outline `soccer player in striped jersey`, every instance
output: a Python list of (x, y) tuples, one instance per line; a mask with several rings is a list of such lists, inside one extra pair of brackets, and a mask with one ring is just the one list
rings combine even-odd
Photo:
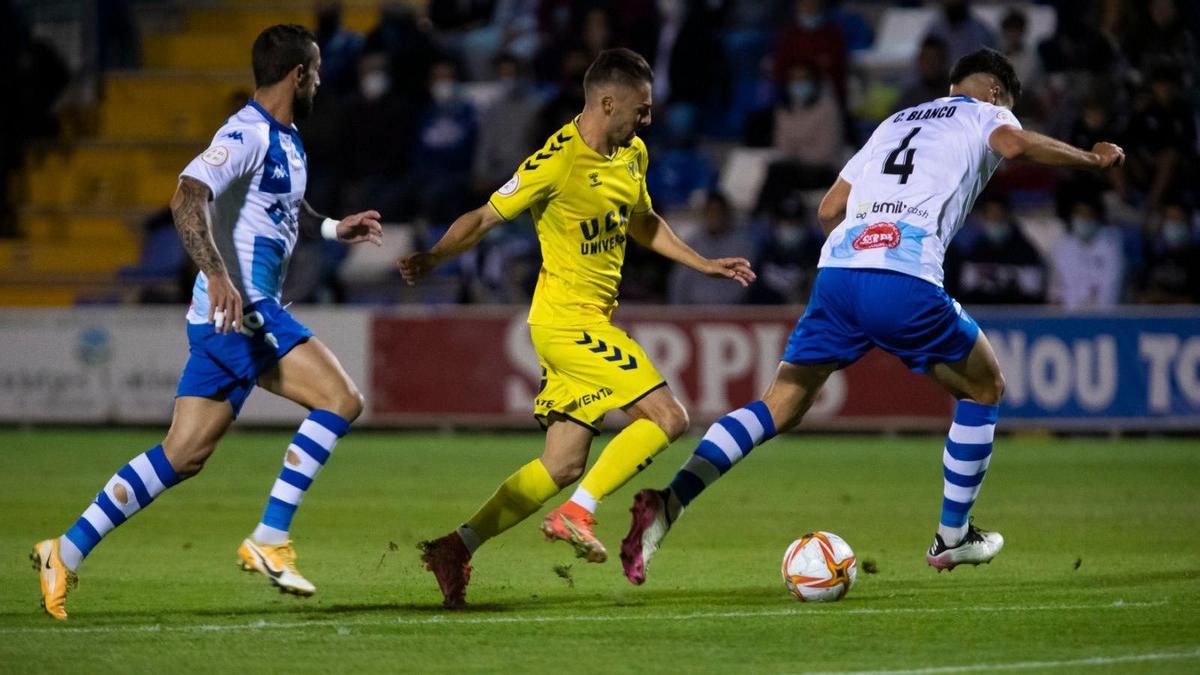
[(925, 557), (938, 570), (988, 562), (1002, 549), (1003, 536), (976, 528), (968, 516), (988, 467), (1004, 380), (988, 340), (968, 313), (944, 291), (942, 263), (948, 244), (963, 223), (973, 203), (1003, 159), (1023, 159), (1051, 166), (1101, 170), (1121, 164), (1125, 155), (1119, 146), (1099, 142), (1088, 152), (1023, 129), (1010, 110), (1021, 88), (1010, 62), (998, 52), (984, 48), (961, 59), (952, 71), (949, 96), (899, 111), (881, 123), (863, 148), (849, 160), (819, 206), (818, 216), (827, 235), (808, 307), (791, 335), (773, 383), (761, 399), (732, 412), (710, 427), (695, 451), (665, 490), (642, 490), (635, 497), (631, 527), (621, 547), (625, 575), (634, 585), (644, 583), (647, 565), (676, 519), (699, 494), (760, 444), (798, 424), (830, 374), (855, 362), (875, 346), (900, 357), (913, 371), (931, 376), (959, 401), (943, 454), (944, 491), (938, 531)]
[(179, 381), (171, 426), (162, 443), (130, 460), (112, 476), (66, 534), (36, 543), (31, 557), (40, 575), (43, 608), (55, 619), (66, 619), (65, 594), (75, 585), (77, 568), (103, 537), (153, 501), (160, 493), (200, 471), (256, 384), (311, 410), (285, 452), (282, 469), (272, 488), (260, 523), (238, 548), (236, 561), (245, 570), (259, 572), (281, 590), (307, 596), (316, 588), (298, 572), (288, 529), (303, 495), (362, 409), (364, 400), (331, 351), (279, 304), (283, 279), (298, 236), (323, 237), (349, 243), (382, 241), (379, 214), (371, 210), (336, 221), (319, 216), (304, 200), (307, 169), (306, 155), (294, 122), (310, 112), (319, 81), (320, 54), (313, 35), (301, 26), (277, 25), (262, 31), (252, 47), (252, 63), (256, 86), (253, 99), (222, 126), (207, 149), (184, 169), (170, 207), (182, 242), (199, 269), (186, 321), (190, 355)]

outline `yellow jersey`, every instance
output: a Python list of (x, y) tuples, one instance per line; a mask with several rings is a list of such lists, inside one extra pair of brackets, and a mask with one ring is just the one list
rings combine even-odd
[(643, 141), (635, 136), (630, 146), (619, 148), (610, 156), (601, 155), (584, 143), (575, 120), (550, 137), (542, 148), (522, 164), (510, 180), (493, 194), (488, 202), (500, 217), (508, 221), (530, 208), (540, 244), (543, 260), (529, 313), (529, 324), (562, 327), (586, 326), (609, 321), (616, 306), (630, 216), (650, 212), (652, 205), (644, 180), (649, 156)]

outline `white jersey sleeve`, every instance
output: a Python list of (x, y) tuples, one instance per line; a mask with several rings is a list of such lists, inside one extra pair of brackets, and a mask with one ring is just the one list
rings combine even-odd
[(991, 134), (997, 129), (1003, 126), (1012, 126), (1021, 130), (1022, 126), (1015, 116), (1008, 109), (984, 103), (979, 103), (978, 115), (980, 126), (981, 138), (984, 144), (990, 151), (995, 152), (990, 145)]
[(232, 118), (213, 138), (206, 150), (191, 161), (181, 173), (180, 177), (191, 177), (210, 187), (214, 201), (235, 181), (254, 174), (262, 167), (268, 144), (267, 138), (253, 126), (240, 124)]

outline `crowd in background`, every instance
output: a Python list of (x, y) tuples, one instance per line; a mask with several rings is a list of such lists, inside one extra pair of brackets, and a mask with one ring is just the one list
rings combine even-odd
[[(1014, 110), (1024, 125), (1085, 148), (1102, 139), (1123, 145), (1127, 166), (1107, 174), (1069, 174), (1017, 162), (1004, 162), (947, 255), (946, 287), (965, 304), (1055, 303), (1070, 309), (1099, 308), (1125, 302), (1200, 303), (1200, 233), (1196, 120), (1200, 102), (1197, 5), (1173, 0), (1047, 0), (1058, 17), (1052, 37), (1034, 42), (1022, 4), (1006, 9), (998, 32), (981, 20), (967, 0), (888, 4), (933, 7), (937, 14), (904, 76), (870, 78), (853, 57), (875, 46), (878, 13), (864, 3), (811, 0), (607, 0), (430, 0), (424, 13), (385, 3), (377, 26), (365, 35), (344, 28), (336, 2), (319, 4), (314, 30), (322, 53), (322, 86), (311, 118), (299, 124), (310, 162), (308, 202), (333, 215), (376, 207), (388, 221), (416, 225), (416, 246), (430, 246), (460, 213), (481, 204), (544, 139), (583, 108), (582, 75), (599, 50), (622, 45), (643, 54), (654, 69), (654, 124), (640, 134), (650, 147), (649, 188), (656, 208), (702, 254), (752, 258), (760, 280), (747, 290), (679, 269), (630, 243), (621, 292), (623, 301), (685, 304), (806, 302), (823, 236), (815, 220), (815, 201), (878, 121), (893, 110), (946, 95), (951, 65), (982, 45), (1002, 50), (1013, 61), (1026, 92)], [(437, 301), (522, 303), (530, 297), (540, 263), (536, 233), (526, 217), (500, 227), (473, 252), (438, 271), (449, 290)], [(312, 243), (308, 276), (289, 284), (291, 300), (370, 300), (337, 280), (342, 251)], [(722, 170), (732, 148), (775, 149), (755, 196), (721, 194)]]

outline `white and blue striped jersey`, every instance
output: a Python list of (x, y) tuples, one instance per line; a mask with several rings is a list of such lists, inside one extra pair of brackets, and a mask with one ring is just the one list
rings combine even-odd
[[(217, 248), (246, 306), (267, 299), (279, 301), (289, 259), (298, 237), (300, 206), (305, 192), (307, 176), (306, 155), (296, 127), (283, 125), (252, 100), (219, 129), (206, 150), (190, 162), (181, 174), (204, 183), (212, 192), (212, 233)], [(201, 271), (194, 283), (192, 302), (187, 316), (189, 323), (206, 323), (208, 316), (207, 276)]]
[(1021, 126), (1010, 110), (964, 96), (942, 97), (898, 112), (880, 124), (863, 148), (850, 159), (839, 175), (851, 185), (845, 217), (825, 241), (818, 266), (884, 269), (911, 275), (942, 286), (944, 253), (1003, 157), (987, 143), (992, 132), (1002, 125)]

